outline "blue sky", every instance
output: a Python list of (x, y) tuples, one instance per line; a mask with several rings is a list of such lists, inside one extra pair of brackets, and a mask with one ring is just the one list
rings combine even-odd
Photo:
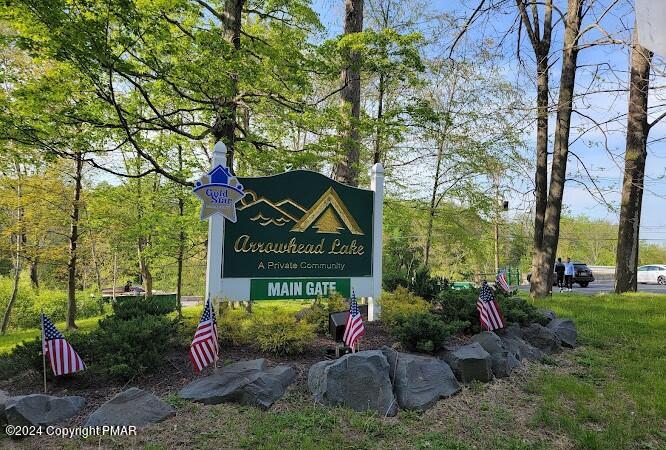
[[(571, 150), (580, 157), (602, 191), (604, 199), (616, 207), (619, 203), (621, 189), (626, 116), (606, 125), (603, 132), (595, 128), (593, 123), (580, 115), (574, 115)], [(650, 144), (646, 172), (646, 187), (643, 206), (641, 238), (666, 244), (666, 180), (660, 178), (666, 175), (666, 140)], [(629, 56), (627, 48), (619, 45), (601, 45), (582, 50), (579, 55), (580, 69), (577, 76), (577, 92), (582, 93), (595, 80), (604, 79), (605, 88), (627, 84)], [(565, 207), (570, 213), (617, 222), (618, 212), (601, 203), (591, 195), (583, 185), (570, 180), (565, 189)], [(600, 93), (587, 96), (577, 102), (577, 110), (600, 123), (627, 113), (627, 96), (622, 93)], [(467, 44), (477, 42), (483, 37), (499, 38), (513, 22), (515, 15), (515, 4), (511, 1), (505, 10), (478, 22), (470, 28)], [(632, 1), (622, 0), (602, 18), (601, 27), (616, 38), (628, 40), (633, 23)], [(315, 0), (314, 4), (328, 35), (340, 34), (344, 7), (344, 0)], [(529, 72), (518, 70), (515, 33), (505, 40), (506, 67), (507, 79), (520, 85), (530, 95), (534, 94)], [(430, 2), (429, 7), (433, 15), (444, 12), (461, 19), (468, 16), (478, 1), (440, 0)], [(573, 156), (569, 161), (569, 177), (580, 180), (594, 191), (594, 187), (581, 164)], [(582, 27), (590, 25), (613, 1), (601, 0), (588, 16)], [(551, 60), (559, 61), (562, 34), (559, 25), (554, 35)], [(657, 140), (666, 138), (666, 119), (651, 129), (650, 139)], [(662, 90), (650, 95), (650, 105), (666, 104), (666, 93)], [(601, 38), (603, 33), (594, 28), (583, 37), (583, 42), (592, 42)], [(560, 68), (556, 62), (551, 73), (551, 87), (556, 87)], [(529, 66), (531, 48), (523, 44), (521, 53)], [(656, 57), (653, 66), (666, 73), (664, 59)], [(666, 86), (666, 76), (652, 79), (652, 86)], [(533, 155), (534, 135), (529, 135), (527, 155)], [(525, 203), (522, 198), (510, 198), (513, 204)], [(566, 2), (556, 0), (555, 4), (566, 10)], [(592, 128), (581, 136), (579, 131)], [(557, 90), (553, 88), (553, 94), (556, 100)], [(551, 134), (555, 124), (551, 121)]]

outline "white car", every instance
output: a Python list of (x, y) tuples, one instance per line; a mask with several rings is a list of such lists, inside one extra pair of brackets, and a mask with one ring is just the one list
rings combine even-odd
[(639, 267), (637, 271), (637, 281), (638, 283), (666, 285), (666, 265), (658, 265), (648, 265)]

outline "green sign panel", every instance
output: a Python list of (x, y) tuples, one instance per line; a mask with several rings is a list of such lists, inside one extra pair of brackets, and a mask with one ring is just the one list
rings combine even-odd
[(316, 172), (297, 170), (273, 176), (254, 178), (238, 178), (246, 194), (236, 206), (237, 222), (225, 222), (224, 245), (223, 278), (287, 278), (310, 277), (323, 278), (364, 277), (372, 275), (372, 256), (373, 192), (344, 185)]
[(257, 300), (286, 299), (309, 299), (328, 296), (334, 292), (338, 292), (345, 297), (349, 297), (351, 292), (350, 279), (290, 279), (280, 278), (278, 279), (252, 279), (250, 287), (250, 300)]

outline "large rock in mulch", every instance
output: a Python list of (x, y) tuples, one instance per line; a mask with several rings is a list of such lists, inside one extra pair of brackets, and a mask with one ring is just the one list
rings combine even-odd
[(513, 370), (520, 366), (520, 357), (513, 351), (507, 349), (498, 335), (493, 332), (484, 331), (472, 337), (471, 340), (478, 343), (491, 355), (492, 361), (492, 371), (495, 377), (508, 377)]
[(43, 394), (32, 394), (23, 396), (10, 397), (6, 402), (4, 410), (7, 422), (11, 425), (50, 425), (65, 421), (65, 420), (78, 414), (80, 410), (84, 407), (86, 402), (84, 398), (78, 396), (56, 397)]
[(517, 337), (501, 336), (502, 342), (507, 351), (514, 353), (519, 361), (528, 360), (540, 360), (544, 355), (542, 351), (526, 342), (520, 338)]
[(308, 376), (308, 385), (316, 401), (322, 404), (330, 406), (345, 406), (357, 411), (375, 411), (384, 416), (394, 416), (398, 409), (389, 374), (390, 366), (384, 354), (379, 349), (348, 354), (334, 361), (322, 361), (315, 364), (310, 368)]
[(523, 339), (544, 352), (550, 354), (558, 352), (561, 350), (561, 342), (553, 330), (536, 323), (532, 323), (530, 326), (522, 329)]
[(133, 387), (118, 394), (105, 403), (89, 416), (84, 426), (102, 426), (106, 425), (113, 426), (143, 426), (160, 422), (171, 416), (175, 415), (175, 410), (153, 394), (138, 388)]
[(440, 359), (430, 357), (398, 352), (384, 345), (381, 349), (390, 364), (390, 377), (393, 384), (394, 393), (401, 409), (418, 410), (423, 411), (430, 408), (441, 398), (449, 397), (460, 390), (460, 385), (448, 364)]
[(450, 366), (458, 379), (463, 382), (467, 383), (475, 380), (483, 382), (489, 382), (492, 378), (492, 360), (491, 355), (477, 342), (453, 348), (448, 348), (441, 356)]
[(515, 323), (511, 323), (503, 328), (495, 331), (496, 334), (502, 338), (506, 337), (515, 338), (522, 338), (522, 331), (521, 326)]
[(296, 373), (292, 367), (284, 365), (268, 368), (265, 358), (239, 362), (224, 367), (217, 373), (194, 381), (184, 387), (178, 394), (181, 398), (206, 404), (218, 404), (224, 402), (233, 402), (268, 409), (279, 399), (283, 396), (288, 386), (294, 381)]
[(562, 345), (567, 347), (572, 348), (576, 346), (577, 333), (576, 327), (573, 321), (569, 319), (562, 319), (556, 318), (551, 320), (547, 327), (554, 332), (556, 336), (560, 339)]
[(557, 314), (553, 311), (548, 309), (539, 309), (538, 312), (540, 313), (546, 318), (550, 321), (551, 321), (558, 318)]
[(4, 423), (6, 422), (5, 409), (5, 405), (11, 396), (10, 397), (9, 393), (3, 390), (0, 390), (0, 423)]

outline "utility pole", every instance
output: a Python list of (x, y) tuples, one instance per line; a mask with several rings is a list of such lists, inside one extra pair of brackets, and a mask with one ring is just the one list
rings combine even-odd
[(499, 231), (499, 227), (501, 202), (499, 181), (499, 173), (497, 172), (494, 176), (495, 200), (494, 228), (495, 271), (495, 273), (499, 273), (500, 263), (500, 252)]

